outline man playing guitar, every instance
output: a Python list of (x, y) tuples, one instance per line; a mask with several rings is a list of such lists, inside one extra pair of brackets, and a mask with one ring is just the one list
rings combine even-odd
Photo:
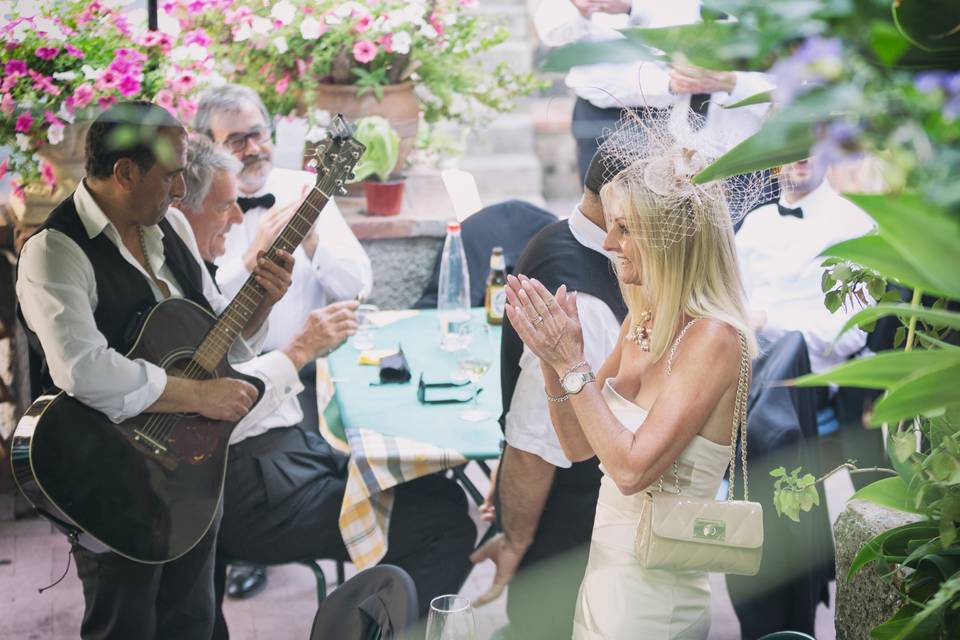
[[(169, 297), (183, 297), (220, 315), (229, 302), (220, 295), (189, 238), (193, 232), (181, 213), (169, 205), (183, 195), (187, 132), (163, 108), (144, 102), (120, 103), (101, 114), (91, 126), (86, 141), (86, 176), (73, 195), (55, 208), (42, 228), (25, 244), (20, 257), (16, 289), (22, 317), (42, 353), (53, 384), (116, 423), (143, 413), (192, 413), (216, 420), (240, 420), (257, 400), (257, 390), (246, 382), (228, 377), (199, 380), (169, 375), (161, 366), (122, 355), (136, 329), (132, 325), (145, 308)], [(73, 551), (86, 602), (80, 635), (86, 639), (209, 639), (213, 625), (213, 550), (220, 518), (216, 518), (206, 534), (190, 551), (165, 564), (135, 562), (114, 552), (94, 553), (75, 544)], [(266, 333), (265, 318), (290, 285), (293, 260), (288, 252), (279, 251), (274, 262), (261, 257), (253, 273), (265, 294), (230, 350), (230, 361), (253, 357)], [(119, 471), (116, 482), (125, 482)]]

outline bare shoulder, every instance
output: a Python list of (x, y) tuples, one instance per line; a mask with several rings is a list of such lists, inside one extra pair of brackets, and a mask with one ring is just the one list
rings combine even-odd
[(738, 330), (728, 323), (708, 318), (697, 321), (691, 326), (685, 335), (675, 357), (674, 368), (686, 360), (695, 366), (710, 365), (712, 370), (738, 371), (741, 346)]

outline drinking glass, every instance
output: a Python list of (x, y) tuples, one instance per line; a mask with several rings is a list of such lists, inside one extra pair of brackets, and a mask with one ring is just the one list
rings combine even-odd
[(369, 304), (360, 304), (357, 310), (357, 330), (351, 340), (351, 344), (355, 349), (363, 351), (374, 348), (376, 341), (376, 326), (373, 324), (371, 316), (379, 312), (379, 308), (375, 305)]
[(477, 635), (476, 624), (470, 600), (454, 595), (443, 595), (435, 598), (431, 601), (427, 624), (426, 640), (476, 640)]
[(473, 408), (463, 412), (458, 416), (464, 420), (474, 422), (485, 420), (492, 416), (489, 412), (479, 409), (479, 395), (482, 389), (481, 381), (491, 367), (493, 358), (496, 352), (492, 331), (487, 323), (483, 322), (471, 321), (463, 326), (460, 330), (460, 341), (464, 348), (459, 353), (459, 363), (461, 371), (472, 381), (475, 387), (473, 402)]

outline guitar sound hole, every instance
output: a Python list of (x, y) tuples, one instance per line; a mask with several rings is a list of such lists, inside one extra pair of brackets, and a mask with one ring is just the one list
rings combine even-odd
[[(167, 448), (178, 460), (192, 465), (201, 464), (211, 459), (216, 450), (219, 441), (218, 434), (222, 429), (220, 423), (195, 413), (189, 414), (175, 414), (175, 423), (166, 439)], [(164, 365), (168, 375), (196, 379), (208, 379), (215, 376), (201, 369), (187, 356)]]

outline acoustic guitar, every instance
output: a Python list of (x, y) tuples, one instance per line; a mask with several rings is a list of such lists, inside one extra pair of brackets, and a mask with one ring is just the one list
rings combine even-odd
[[(96, 552), (110, 550), (138, 562), (163, 563), (178, 558), (194, 547), (214, 523), (223, 489), (229, 438), (237, 422), (212, 420), (196, 414), (142, 414), (118, 424), (64, 392), (57, 390), (39, 397), (19, 421), (12, 439), (11, 460), (17, 485), (40, 514), (50, 519), (76, 543)], [(209, 379), (227, 376), (252, 383), (261, 398), (265, 387), (259, 379), (236, 372), (227, 361), (227, 353), (262, 300), (264, 291), (251, 275), (219, 318), (184, 298), (170, 298), (148, 311), (128, 356), (132, 359), (142, 358), (164, 368), (169, 375), (193, 379)], [(279, 249), (292, 253), (309, 231), (333, 192), (342, 193), (344, 184), (365, 148), (352, 137), (350, 125), (337, 115), (311, 163), (317, 171), (316, 184), (269, 249), (266, 256), (273, 259)]]

